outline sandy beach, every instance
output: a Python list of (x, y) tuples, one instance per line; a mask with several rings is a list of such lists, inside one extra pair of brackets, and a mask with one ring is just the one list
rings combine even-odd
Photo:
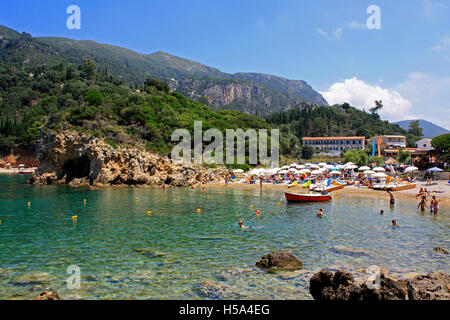
[[(450, 184), (446, 181), (437, 181), (431, 186), (426, 187), (424, 182), (417, 183), (417, 188), (393, 192), (395, 198), (397, 199), (410, 200), (418, 203), (418, 199), (415, 198), (421, 187), (426, 188), (429, 192), (431, 197), (433, 194), (439, 201), (442, 206), (450, 207)], [(373, 190), (366, 187), (346, 186), (344, 189), (333, 191), (332, 194), (350, 194), (356, 197), (360, 196), (365, 197), (372, 197), (389, 198), (388, 194), (384, 191)], [(254, 184), (242, 183), (231, 183), (226, 188), (260, 189), (259, 183)], [(287, 185), (281, 184), (263, 184), (263, 189), (269, 189), (288, 190)], [(225, 187), (223, 182), (219, 182), (217, 183), (208, 183), (206, 187)], [(301, 192), (307, 189), (298, 188), (289, 190), (296, 190), (297, 192)]]

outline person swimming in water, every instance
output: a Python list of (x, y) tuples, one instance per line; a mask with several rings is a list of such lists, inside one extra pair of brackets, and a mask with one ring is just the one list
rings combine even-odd
[(400, 226), (395, 219), (393, 220), (392, 221), (392, 226), (395, 227), (400, 227)]
[(321, 207), (317, 213), (317, 217), (322, 218), (325, 216), (322, 208)]
[(251, 228), (244, 225), (242, 220), (240, 220), (239, 219), (238, 224), (241, 228), (242, 230), (244, 229), (248, 229)]
[(388, 193), (390, 197), (390, 205), (393, 206), (395, 205), (395, 199), (391, 191), (389, 190), (387, 190)]

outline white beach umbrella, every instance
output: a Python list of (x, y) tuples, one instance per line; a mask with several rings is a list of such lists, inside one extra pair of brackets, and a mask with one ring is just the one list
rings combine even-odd
[(378, 167), (371, 169), (376, 172), (385, 172), (385, 169), (381, 167)]
[(375, 172), (371, 170), (367, 170), (363, 172), (363, 174), (368, 175), (376, 174), (375, 173)]
[(370, 170), (370, 167), (366, 166), (363, 166), (359, 168), (358, 171), (363, 171)]
[(330, 174), (333, 175), (338, 175), (341, 173), (338, 171), (331, 171)]
[(418, 171), (418, 168), (414, 166), (409, 166), (411, 167), (406, 168), (404, 172), (407, 173), (411, 172)]
[(314, 164), (309, 163), (305, 163), (304, 165), (309, 168), (310, 167)]
[(358, 167), (358, 166), (351, 164), (353, 165), (347, 165), (343, 168), (350, 170), (359, 168)]
[(242, 173), (245, 171), (241, 169), (237, 169), (233, 171), (236, 173)]
[(308, 169), (303, 169), (299, 171), (301, 172), (299, 173), (309, 173), (312, 171)]
[(271, 169), (275, 172), (277, 172), (281, 170), (282, 169), (278, 167), (276, 168)]
[(346, 166), (350, 165), (354, 165), (354, 163), (352, 162), (348, 162), (344, 165)]
[(286, 170), (290, 168), (290, 167), (286, 165), (287, 166), (282, 166), (281, 168), (282, 170)]
[(296, 172), (298, 171), (294, 168), (290, 168), (289, 171), (292, 172)]
[(374, 174), (373, 177), (382, 178), (384, 178), (388, 176), (384, 173), (382, 172), (378, 172)]
[(282, 170), (277, 173), (279, 174), (287, 174), (288, 172), (288, 170)]
[(296, 163), (293, 163), (289, 166), (291, 167), (295, 167), (299, 164)]
[(302, 169), (307, 168), (303, 165), (297, 165), (296, 168), (298, 169)]
[(310, 173), (313, 175), (321, 174), (324, 172), (320, 170), (315, 170)]
[(314, 169), (318, 169), (321, 168), (317, 165), (314, 165), (314, 164), (308, 167)]
[(318, 166), (320, 167), (324, 167), (328, 164), (321, 162), (323, 163), (319, 163)]

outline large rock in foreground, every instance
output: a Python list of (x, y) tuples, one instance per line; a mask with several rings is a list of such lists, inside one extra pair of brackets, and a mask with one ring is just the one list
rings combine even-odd
[(407, 285), (408, 291), (408, 296), (410, 300), (450, 300), (450, 275), (440, 272), (430, 274), (417, 276), (410, 280)]
[(406, 296), (404, 290), (393, 280), (384, 276), (384, 274), (381, 274), (380, 289), (370, 289), (364, 284), (358, 285), (356, 284), (352, 274), (346, 271), (339, 270), (334, 273), (327, 270), (323, 269), (314, 275), (310, 280), (310, 292), (315, 300), (324, 301), (340, 300), (363, 301), (401, 300), (405, 300)]
[(49, 290), (41, 293), (36, 297), (31, 300), (61, 300), (61, 299), (58, 294), (58, 293), (54, 291)]
[(289, 252), (285, 251), (275, 251), (264, 256), (256, 262), (256, 266), (266, 269), (269, 271), (290, 271), (302, 269), (302, 262), (296, 256)]
[[(175, 164), (170, 158), (151, 153), (140, 147), (132, 148), (114, 148), (100, 139), (91, 136), (70, 131), (66, 131), (60, 134), (43, 133), (38, 141), (37, 156), (40, 162), (37, 172), (30, 178), (30, 183), (38, 184), (66, 183), (74, 186), (91, 185), (161, 185), (165, 184), (173, 186), (189, 186), (199, 183), (201, 179), (208, 172), (202, 165), (184, 164)], [(225, 168), (216, 169), (216, 174), (229, 174)]]

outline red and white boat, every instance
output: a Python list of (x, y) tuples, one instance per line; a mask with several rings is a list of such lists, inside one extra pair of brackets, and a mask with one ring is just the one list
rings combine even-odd
[(327, 201), (331, 200), (331, 195), (327, 194), (314, 193), (306, 194), (301, 194), (295, 193), (285, 192), (285, 197), (288, 202), (316, 202)]

